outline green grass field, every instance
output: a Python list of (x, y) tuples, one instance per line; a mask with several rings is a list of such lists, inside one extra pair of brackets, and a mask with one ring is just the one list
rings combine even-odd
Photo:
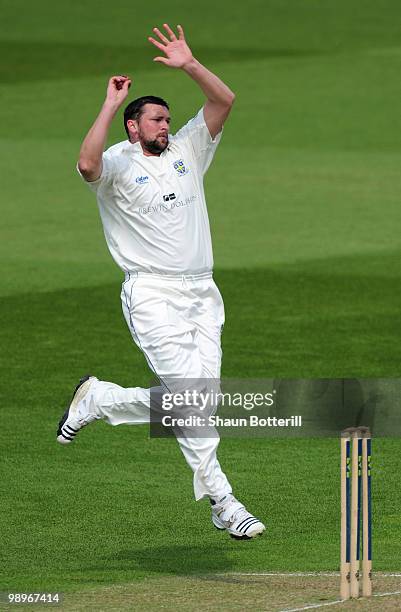
[[(79, 609), (79, 597), (92, 593), (87, 609), (125, 609), (128, 593), (129, 609), (281, 610), (268, 590), (252, 601), (249, 584), (226, 606), (230, 583), (202, 582), (202, 577), (236, 573), (335, 571), (339, 569), (339, 442), (332, 439), (285, 440), (223, 439), (219, 458), (241, 499), (268, 524), (265, 536), (249, 544), (233, 541), (211, 528), (208, 504), (192, 500), (192, 477), (174, 440), (149, 440), (147, 427), (107, 427), (103, 422), (87, 429), (70, 449), (56, 446), (56, 424), (78, 378), (87, 371), (126, 386), (147, 386), (151, 378), (144, 359), (132, 343), (120, 310), (121, 274), (107, 252), (94, 198), (74, 170), (80, 143), (101, 105), (109, 75), (123, 72), (133, 77), (132, 97), (150, 93), (164, 97), (172, 104), (173, 132), (203, 104), (203, 97), (186, 75), (152, 63), (153, 49), (146, 39), (153, 25), (182, 23), (194, 53), (236, 91), (237, 101), (206, 183), (215, 254), (215, 276), (226, 303), (223, 376), (243, 378), (300, 377), (401, 377), (400, 113), (400, 4), (395, 0), (336, 0), (250, 0), (246, 5), (206, 1), (194, 6), (175, 1), (136, 5), (123, 0), (67, 2), (1, 0), (3, 61), (0, 68), (2, 219), (0, 231), (1, 401), (2, 496), (0, 519), (2, 568), (0, 590), (64, 591), (66, 609)], [(401, 571), (401, 440), (395, 438), (374, 440), (374, 569), (384, 572)], [(110, 144), (122, 139), (121, 112), (110, 133)], [(306, 603), (319, 601), (319, 587), (299, 599)], [(280, 586), (290, 603), (295, 587)], [(179, 599), (187, 588), (193, 591), (193, 599)]]

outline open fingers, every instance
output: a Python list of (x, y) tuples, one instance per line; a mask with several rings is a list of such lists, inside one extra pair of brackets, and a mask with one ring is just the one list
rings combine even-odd
[(177, 27), (179, 35), (179, 40), (185, 40), (185, 36), (184, 31), (181, 25), (177, 25)]
[(165, 51), (165, 45), (162, 44), (153, 38), (152, 37), (148, 37), (149, 42), (150, 42), (160, 50), (163, 51)]
[(170, 37), (171, 42), (172, 41), (176, 41), (177, 39), (176, 35), (174, 33), (171, 29), (169, 25), (165, 23), (163, 26), (166, 31)]
[(158, 36), (162, 43), (167, 44), (170, 42), (167, 38), (157, 27), (153, 28), (153, 32)]

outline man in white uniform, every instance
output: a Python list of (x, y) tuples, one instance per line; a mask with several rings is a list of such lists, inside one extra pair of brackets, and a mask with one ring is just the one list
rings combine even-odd
[[(173, 137), (169, 135), (170, 114), (167, 102), (152, 95), (137, 99), (125, 108), (124, 123), (128, 139), (104, 150), (110, 124), (127, 96), (131, 81), (127, 76), (115, 76), (110, 79), (104, 104), (81, 147), (77, 170), (96, 194), (107, 244), (114, 259), (126, 275), (121, 294), (124, 315), (135, 342), (143, 352), (151, 369), (166, 389), (184, 390), (186, 380), (201, 381), (200, 388), (220, 378), (221, 356), (220, 337), (224, 319), (224, 308), (221, 296), (212, 278), (213, 261), (210, 231), (202, 179), (211, 162), (221, 135), (222, 127), (234, 101), (234, 95), (224, 83), (195, 59), (185, 40), (183, 29), (178, 25), (178, 38), (168, 25), (164, 24), (166, 35), (154, 27), (158, 40), (150, 37), (149, 41), (165, 54), (154, 60), (184, 71), (199, 85), (207, 98), (203, 108)], [(247, 539), (262, 533), (266, 527), (232, 495), (232, 489), (215, 455), (219, 440), (215, 429), (207, 438), (178, 435), (177, 440), (187, 462), (194, 472), (194, 491), (196, 499), (208, 498), (211, 503), (213, 524), (236, 538)], [(62, 445), (71, 443), (81, 428), (100, 418), (113, 425), (150, 423), (151, 389), (126, 388), (88, 376), (81, 380), (74, 393), (72, 402), (59, 423), (57, 439)]]

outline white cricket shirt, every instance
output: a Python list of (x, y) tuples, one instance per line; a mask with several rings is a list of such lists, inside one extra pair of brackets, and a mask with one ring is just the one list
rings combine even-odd
[(133, 144), (127, 140), (112, 146), (104, 152), (102, 174), (96, 181), (86, 183), (96, 193), (106, 241), (113, 258), (124, 272), (141, 271), (162, 274), (197, 274), (211, 271), (213, 267), (213, 258), (209, 223), (203, 185), (203, 177), (209, 166), (221, 137), (221, 133), (212, 141), (202, 110), (173, 136), (169, 136), (169, 146), (158, 156), (144, 156), (140, 142)]

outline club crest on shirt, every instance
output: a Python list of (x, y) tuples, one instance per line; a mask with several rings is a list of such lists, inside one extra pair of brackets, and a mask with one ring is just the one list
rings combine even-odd
[(173, 163), (173, 166), (174, 168), (178, 174), (178, 175), (182, 176), (188, 173), (189, 170), (185, 165), (182, 159), (179, 159)]

